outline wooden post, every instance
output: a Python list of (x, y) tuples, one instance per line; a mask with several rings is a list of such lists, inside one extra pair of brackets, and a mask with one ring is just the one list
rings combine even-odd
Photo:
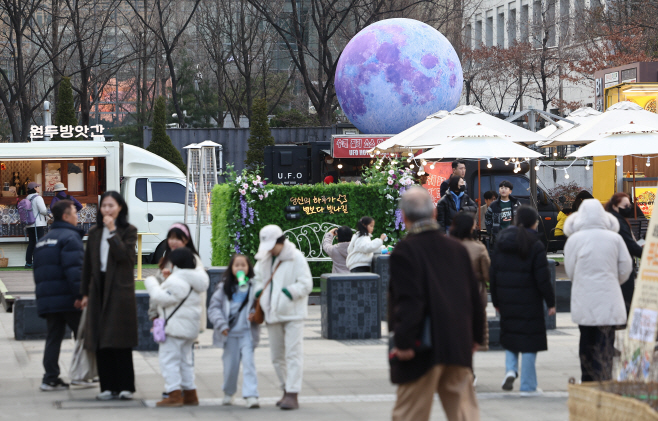
[(635, 158), (632, 154), (631, 156), (632, 160), (633, 178), (633, 200), (634, 218), (637, 219), (637, 213), (636, 192), (636, 179), (635, 162)]

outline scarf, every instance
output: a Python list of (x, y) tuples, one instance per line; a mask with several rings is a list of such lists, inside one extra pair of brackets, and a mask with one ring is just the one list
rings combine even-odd
[(460, 192), (459, 195), (455, 194), (454, 192), (450, 191), (456, 206), (456, 210), (459, 211), (461, 207), (461, 198), (464, 194), (464, 192)]
[(439, 225), (437, 221), (433, 218), (424, 219), (414, 222), (411, 226), (407, 231), (407, 235), (417, 234), (428, 231), (439, 230)]

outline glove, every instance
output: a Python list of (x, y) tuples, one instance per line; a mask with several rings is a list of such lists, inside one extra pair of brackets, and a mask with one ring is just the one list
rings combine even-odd
[(287, 289), (288, 288), (282, 288), (282, 292), (291, 300), (293, 300), (293, 298), (291, 294)]
[(255, 292), (255, 298), (259, 298), (263, 291), (262, 289)]

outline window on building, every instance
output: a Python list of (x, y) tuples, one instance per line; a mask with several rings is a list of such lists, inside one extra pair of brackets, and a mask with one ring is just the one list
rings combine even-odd
[(476, 17), (475, 30), (475, 44), (474, 48), (478, 48), (483, 41), (482, 34), (482, 22), (481, 15), (477, 15)]
[(504, 11), (503, 7), (498, 7), (497, 12), (496, 33), (497, 31), (497, 46), (501, 47), (505, 47), (505, 18)]
[(467, 24), (465, 27), (463, 43), (466, 48), (473, 48), (472, 43), (472, 29), (470, 24)]
[(559, 18), (560, 26), (560, 44), (562, 45), (571, 44), (570, 23), (571, 16), (570, 11), (570, 0), (560, 0), (560, 14)]
[(524, 4), (521, 8), (520, 23), (520, 42), (529, 42), (529, 6)]
[(548, 30), (548, 46), (552, 47), (556, 46), (557, 37), (556, 35), (558, 24), (556, 13), (556, 5), (555, 0), (549, 0), (546, 7), (546, 15), (545, 24)]
[(493, 46), (493, 16), (490, 16), (491, 12), (488, 12), (488, 15), (486, 19), (486, 38), (485, 43), (487, 47), (489, 47)]
[(534, 47), (540, 47), (542, 43), (543, 33), (543, 26), (542, 5), (541, 1), (534, 1), (533, 6), (533, 19), (532, 23), (533, 25), (532, 38), (533, 38), (532, 42)]
[[(516, 41), (517, 37), (517, 24), (516, 9), (509, 8), (511, 9), (508, 12), (508, 21), (507, 25), (508, 37), (508, 45), (512, 44)], [(511, 5), (515, 5), (512, 2)]]

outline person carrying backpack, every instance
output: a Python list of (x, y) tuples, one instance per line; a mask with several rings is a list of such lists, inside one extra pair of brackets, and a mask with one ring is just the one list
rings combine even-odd
[(50, 205), (51, 210), (56, 203), (61, 200), (69, 200), (73, 202), (76, 208), (76, 211), (79, 212), (82, 210), (82, 204), (76, 199), (68, 194), (66, 186), (61, 182), (55, 184), (53, 190), (57, 194), (53, 198)]
[(43, 199), (38, 193), (36, 188), (42, 186), (35, 182), (30, 182), (28, 185), (27, 197), (19, 202), (17, 206), (21, 222), (25, 224), (25, 231), (28, 237), (28, 246), (26, 252), (26, 261), (25, 268), (31, 269), (33, 265), (33, 254), (37, 241), (44, 236), (44, 229), (47, 225), (47, 217), (48, 210)]

